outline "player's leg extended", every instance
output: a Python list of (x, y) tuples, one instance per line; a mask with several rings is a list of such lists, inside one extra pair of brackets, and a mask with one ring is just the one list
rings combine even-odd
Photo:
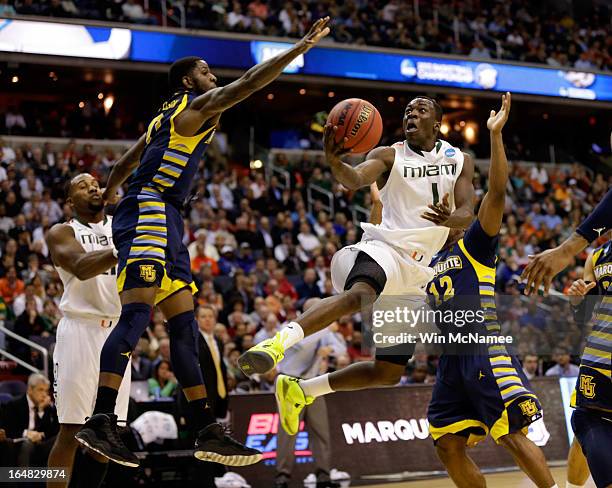
[(437, 440), (435, 445), (438, 456), (445, 467), (450, 477), (458, 488), (482, 488), (486, 487), (486, 482), (484, 477), (474, 462), (467, 453), (467, 438), (459, 435), (451, 434), (446, 434)]
[(526, 437), (523, 433), (519, 431), (502, 436), (497, 442), (508, 450), (521, 470), (526, 473), (538, 488), (549, 488), (557, 486), (548, 467), (542, 450)]
[(585, 485), (589, 477), (590, 473), (587, 462), (577, 438), (574, 438), (568, 454), (567, 481), (566, 488), (580, 488)]
[[(74, 462), (76, 452), (79, 445), (74, 436), (82, 426), (75, 424), (60, 424), (60, 429), (57, 435), (53, 446), (49, 454), (48, 463), (48, 468), (59, 468), (72, 467)], [(48, 482), (46, 486), (56, 488), (62, 488), (68, 485), (69, 477), (59, 482)]]
[(139, 463), (138, 458), (125, 447), (117, 432), (117, 418), (114, 412), (118, 393), (132, 350), (150, 322), (152, 308), (158, 287), (153, 286), (146, 288), (132, 288), (121, 292), (122, 312), (119, 320), (103, 346), (100, 357), (100, 372), (96, 402), (94, 408), (94, 414), (76, 435), (77, 440), (86, 447), (120, 464), (131, 467), (137, 467)]
[(235, 441), (225, 433), (221, 425), (217, 423), (213, 413), (207, 402), (207, 397), (198, 356), (198, 330), (195, 318), (192, 293), (191, 288), (185, 287), (159, 303), (159, 307), (167, 318), (170, 341), (172, 367), (187, 400), (187, 414), (188, 426), (196, 435), (196, 448), (194, 454), (200, 460), (211, 461), (234, 466), (243, 466), (258, 462), (261, 458), (261, 453), (254, 449), (248, 448)]
[(356, 313), (361, 309), (363, 302), (369, 299), (374, 300), (376, 295), (372, 287), (365, 283), (357, 283), (356, 285), (340, 294), (323, 299), (277, 333), (275, 337), (263, 341), (242, 354), (238, 361), (240, 368), (248, 375), (256, 373), (263, 374), (270, 370), (283, 359), (285, 350), (291, 347), (307, 336), (324, 328), (344, 315)]

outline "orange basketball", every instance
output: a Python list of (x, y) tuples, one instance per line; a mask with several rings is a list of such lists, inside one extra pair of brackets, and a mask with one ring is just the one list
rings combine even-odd
[(336, 134), (336, 142), (340, 143), (346, 136), (347, 140), (344, 145), (345, 149), (350, 149), (352, 153), (365, 153), (376, 147), (379, 142), (382, 135), (382, 119), (377, 109), (370, 102), (357, 98), (350, 98), (342, 101), (335, 105), (329, 114), (327, 122), (338, 127)]

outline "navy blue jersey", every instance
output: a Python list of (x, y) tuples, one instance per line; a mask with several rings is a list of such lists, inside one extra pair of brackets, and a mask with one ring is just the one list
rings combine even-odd
[(575, 396), (572, 400), (572, 406), (587, 407), (594, 408), (612, 413), (612, 376), (611, 372), (612, 354), (612, 240), (596, 249), (593, 254), (593, 268), (598, 288), (598, 292), (602, 297), (601, 304), (596, 308), (593, 326), (587, 338), (586, 345), (581, 360), (579, 375), (576, 386)]
[(174, 126), (174, 118), (185, 109), (197, 95), (191, 92), (178, 92), (165, 102), (156, 117), (150, 122), (146, 135), (146, 143), (138, 167), (129, 182), (127, 196), (138, 196), (142, 191), (160, 194), (162, 200), (180, 207), (189, 194), (201, 158), (207, 146), (211, 141), (215, 131), (215, 125), (210, 121), (205, 122), (201, 129), (193, 136), (182, 136), (177, 133)]
[[(434, 271), (434, 279), (428, 284), (427, 291), (432, 299), (435, 308), (442, 311), (453, 310), (470, 310), (474, 312), (484, 313), (484, 321), (477, 322), (473, 321), (470, 325), (460, 328), (454, 328), (449, 332), (475, 332), (483, 334), (492, 333), (498, 333), (500, 329), (497, 319), (494, 296), (495, 278), (495, 267), (498, 237), (488, 236), (477, 219), (468, 228), (463, 238), (453, 245), (437, 254), (432, 261), (431, 265)], [(448, 324), (439, 324), (443, 333), (449, 329)]]

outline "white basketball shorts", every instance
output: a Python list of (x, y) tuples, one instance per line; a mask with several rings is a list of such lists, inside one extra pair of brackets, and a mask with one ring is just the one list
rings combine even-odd
[[(76, 318), (63, 317), (58, 324), (55, 347), (53, 356), (54, 366), (54, 388), (57, 411), (60, 424), (84, 424), (86, 418), (92, 415), (96, 399), (98, 383), (101, 351), (106, 339), (112, 331), (112, 327), (104, 326), (109, 323), (100, 319)], [(131, 367), (129, 361), (119, 390), (115, 410), (119, 420), (126, 420), (130, 393)], [(116, 322), (112, 322), (113, 328)]]

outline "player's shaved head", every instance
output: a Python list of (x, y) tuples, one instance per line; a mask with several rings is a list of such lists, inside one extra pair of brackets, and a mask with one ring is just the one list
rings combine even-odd
[(91, 174), (87, 173), (82, 173), (69, 180), (65, 189), (65, 194), (66, 198), (71, 198), (72, 194), (78, 183), (88, 178), (95, 179)]
[(425, 95), (420, 95), (413, 98), (409, 103), (409, 105), (418, 102), (418, 100), (426, 100), (432, 103), (435, 113), (435, 117), (436, 121), (441, 122), (443, 115), (443, 110), (441, 106), (436, 99)]
[(202, 61), (201, 57), (193, 56), (189, 56), (177, 60), (171, 65), (168, 76), (169, 87), (171, 93), (185, 89), (183, 82), (183, 78), (189, 75), (196, 66), (198, 61)]

